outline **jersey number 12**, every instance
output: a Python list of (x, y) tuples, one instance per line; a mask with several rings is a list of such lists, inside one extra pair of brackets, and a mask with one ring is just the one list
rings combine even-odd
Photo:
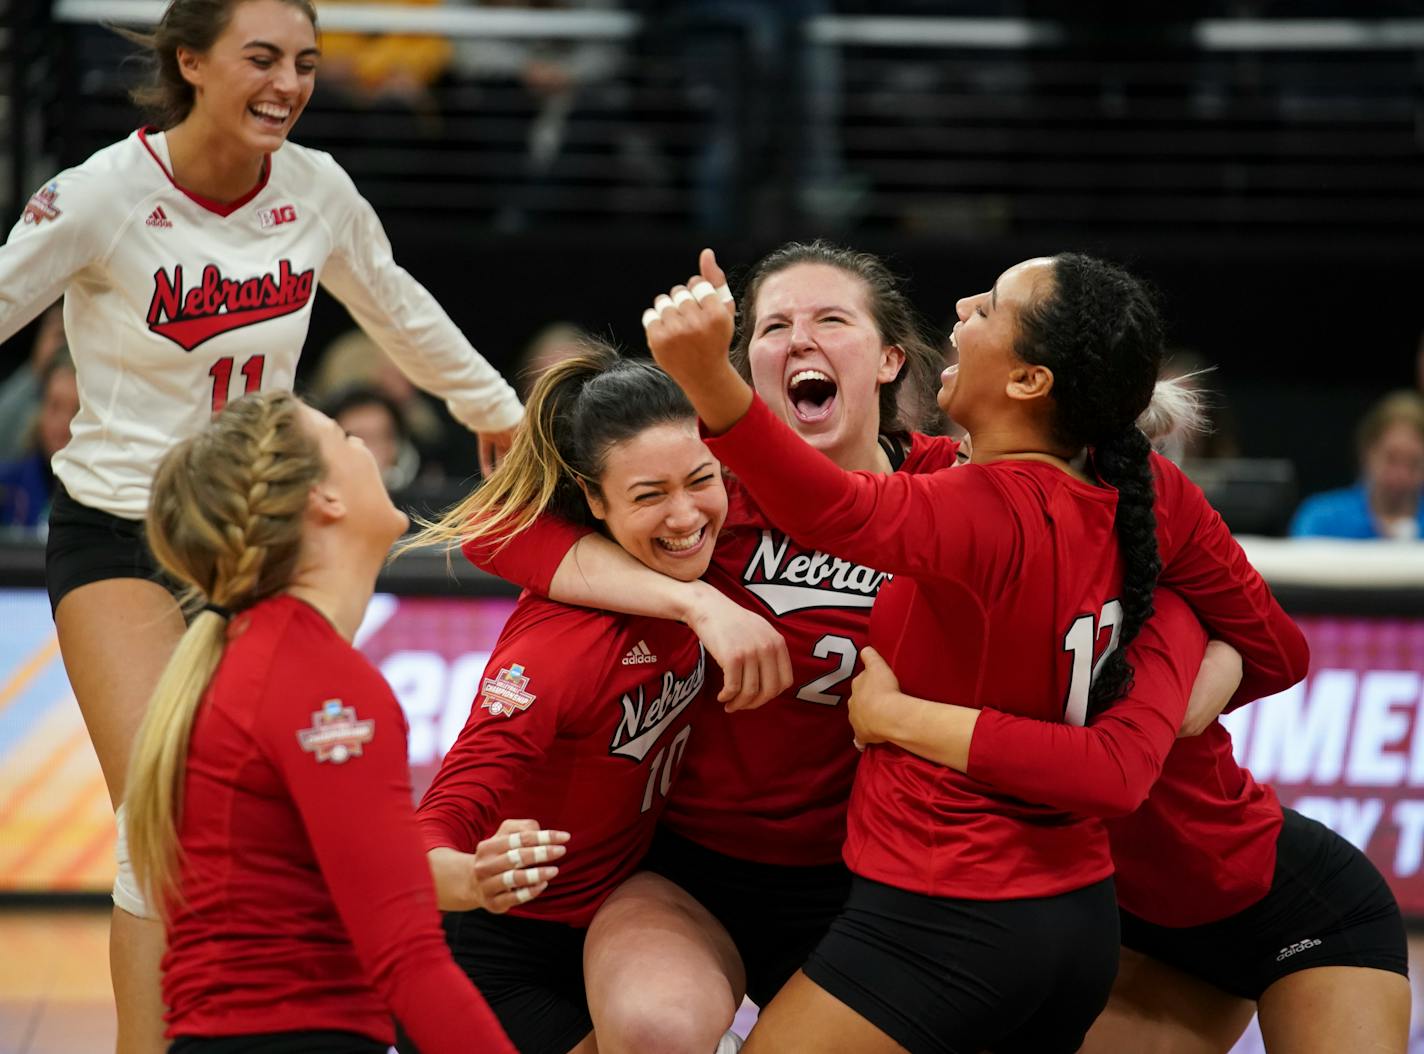
[[(1082, 727), (1086, 721), (1088, 700), (1092, 684), (1105, 661), (1118, 648), (1124, 611), (1119, 600), (1114, 599), (1106, 603), (1099, 618), (1086, 613), (1075, 619), (1065, 635), (1063, 649), (1072, 655), (1072, 666), (1064, 715), (1064, 723)], [(1094, 661), (1093, 655), (1097, 641), (1102, 632), (1109, 629), (1111, 633), (1109, 641), (1101, 656)]]

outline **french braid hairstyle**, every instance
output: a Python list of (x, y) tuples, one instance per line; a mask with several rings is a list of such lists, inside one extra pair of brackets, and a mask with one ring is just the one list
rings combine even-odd
[(762, 284), (773, 275), (800, 264), (821, 264), (839, 269), (862, 283), (882, 346), (899, 346), (906, 360), (895, 379), (879, 387), (879, 433), (906, 439), (911, 432), (928, 430), (942, 419), (934, 400), (944, 359), (926, 337), (918, 315), (898, 278), (883, 260), (871, 253), (855, 251), (819, 239), (810, 243), (789, 242), (759, 260), (750, 271), (738, 300), (740, 312), (729, 358), (743, 379), (751, 383), (749, 348), (757, 327), (756, 302)]
[(1054, 285), (1021, 312), (1016, 352), (1023, 361), (1048, 367), (1054, 377), (1050, 395), (1055, 440), (1074, 450), (1090, 447), (1098, 477), (1119, 491), (1115, 525), (1124, 564), (1122, 591), (1123, 623), (1118, 647), (1103, 664), (1089, 695), (1089, 709), (1098, 710), (1130, 689), (1133, 673), (1125, 651), (1153, 611), (1153, 594), (1161, 567), (1156, 538), (1154, 477), (1149, 458), (1151, 444), (1136, 422), (1151, 402), (1163, 355), (1163, 324), (1153, 295), (1144, 284), (1120, 267), (1086, 255), (1067, 253), (1054, 257)]
[(412, 548), (437, 544), (453, 549), (469, 541), (487, 539), (503, 543), (525, 530), (545, 511), (604, 532), (604, 525), (591, 514), (584, 491), (601, 498), (601, 481), (610, 447), (661, 424), (696, 421), (695, 412), (684, 394), (665, 372), (648, 360), (624, 358), (611, 345), (588, 336), (580, 353), (550, 368), (535, 383), (509, 453), (480, 488), (432, 522), (422, 522), (422, 531), (397, 549), (397, 556)]
[[(171, 0), (153, 31), (147, 34), (114, 27), (114, 31), (131, 42), (141, 46), (152, 69), (149, 81), (131, 91), (131, 99), (159, 128), (167, 130), (182, 122), (191, 111), (195, 100), (195, 89), (183, 77), (177, 56), (178, 48), (184, 48), (199, 53), (206, 53), (227, 28), (234, 9), (244, 0)], [(282, 0), (305, 13), (316, 29), (317, 13), (312, 0)]]
[(155, 478), (146, 526), (149, 545), (162, 568), (184, 586), (184, 608), (192, 618), (156, 687), (137, 736), (127, 781), (126, 812), (131, 861), (149, 903), (162, 908), (174, 890), (178, 821), (190, 733), (202, 697), (221, 658), (227, 637), (228, 619), (288, 586), (298, 561), (308, 492), (325, 474), (316, 439), (302, 427), (299, 400), (288, 392), (252, 394), (228, 404), (204, 431), (180, 442), (164, 457)]

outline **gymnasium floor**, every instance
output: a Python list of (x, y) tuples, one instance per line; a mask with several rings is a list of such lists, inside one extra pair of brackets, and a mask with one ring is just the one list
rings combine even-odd
[[(0, 1054), (103, 1054), (112, 1050), (114, 1025), (110, 1003), (107, 950), (108, 911), (90, 908), (34, 910), (17, 908), (0, 908)], [(1264, 1054), (1254, 1026), (1232, 1054)], [(1410, 1054), (1424, 1054), (1424, 1021), (1415, 1020)], [(1424, 963), (1423, 935), (1411, 939), (1411, 962)], [(749, 1004), (738, 1018), (739, 1032), (754, 1019)], [(1416, 968), (1416, 1008), (1424, 990)]]

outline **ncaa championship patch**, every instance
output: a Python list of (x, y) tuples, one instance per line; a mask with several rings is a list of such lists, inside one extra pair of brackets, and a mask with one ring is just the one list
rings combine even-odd
[(302, 750), (313, 753), (318, 762), (330, 761), (338, 765), (351, 758), (362, 754), (362, 745), (371, 741), (374, 735), (374, 720), (358, 720), (353, 707), (344, 706), (341, 700), (333, 699), (325, 702), (320, 710), (313, 712), (313, 726), (296, 732)]
[(495, 716), (511, 716), (517, 711), (526, 710), (537, 699), (535, 695), (526, 691), (530, 678), (524, 675), (524, 667), (518, 663), (506, 668), (501, 668), (495, 678), (483, 678), (481, 694), (483, 700), (480, 705)]
[(63, 213), (54, 206), (58, 195), (57, 182), (52, 182), (31, 196), (24, 210), (22, 219), (25, 224), (38, 224), (46, 220), (55, 220)]

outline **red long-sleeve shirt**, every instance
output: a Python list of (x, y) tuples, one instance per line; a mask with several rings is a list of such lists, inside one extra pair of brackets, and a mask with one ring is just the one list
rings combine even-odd
[(1124, 816), (1138, 808), (1147, 796), (1178, 733), (1207, 643), (1207, 634), (1187, 604), (1168, 589), (1159, 589), (1154, 596), (1155, 611), (1126, 651), (1135, 673), (1130, 691), (1091, 717), (1084, 726), (1038, 721), (987, 708), (980, 713), (970, 745), (968, 775), (1010, 794), (1084, 816)]
[[(758, 495), (772, 518), (808, 542), (901, 574), (880, 593), (870, 633), (910, 694), (1057, 721), (1082, 704), (1083, 663), (1099, 654), (1119, 613), (1112, 610), (1121, 571), (1112, 524), (1116, 495), (1108, 488), (1090, 487), (1041, 462), (1006, 461), (922, 477), (883, 477), (846, 473), (806, 447), (756, 400), (746, 418), (709, 445)], [(1111, 872), (1106, 842), (1097, 824), (1005, 797), (971, 778), (933, 765), (891, 745), (869, 749), (859, 772), (852, 801), (846, 859), (861, 874), (910, 889), (944, 895), (993, 898), (1044, 895), (1080, 887)], [(1247, 564), (1236, 547), (1213, 547), (1192, 533), (1210, 532), (1209, 505), (1165, 462), (1157, 464), (1165, 584), (1181, 590), (1212, 629), (1261, 639), (1263, 618), (1274, 604), (1263, 584), (1254, 592), (1229, 572)], [(1303, 665), (1304, 640), (1284, 616), (1264, 628), (1274, 655), (1238, 693), (1238, 700)]]
[(425, 1052), (515, 1052), (480, 995), (452, 961), (440, 930), (431, 880), (412, 814), (404, 716), (383, 677), (311, 607), (284, 594), (256, 605), (233, 619), (225, 652), (195, 720), (190, 742), (179, 826), (178, 896), (172, 901), (162, 979), (170, 1036), (219, 1036), (299, 1030), (348, 1030), (393, 1043), (392, 1012)]
[[(1120, 903), (1131, 912), (1162, 926), (1190, 926), (1223, 919), (1248, 907), (1268, 891), (1273, 877), (1281, 811), (1276, 795), (1236, 762), (1229, 733), (1217, 722), (1200, 735), (1174, 742), (1142, 808), (1124, 817), (1113, 795), (1131, 789), (1127, 801), (1147, 790), (1145, 768), (1118, 773), (1103, 766), (1065, 763), (1071, 749), (1087, 750), (1096, 744), (1079, 744), (1075, 730), (984, 713), (972, 743), (970, 773), (1003, 789), (1039, 801), (1107, 817)], [(1309, 656), (1302, 633), (1281, 609), (1199, 489), (1169, 461), (1153, 457), (1158, 493), (1156, 508), (1164, 584), (1189, 592), (1212, 636), (1231, 642), (1244, 656), (1244, 677), (1231, 705), (1284, 690), (1305, 675)], [(1142, 709), (1141, 700), (1126, 699), (1113, 704), (1101, 717), (1104, 733), (1128, 737)], [(1172, 634), (1188, 632), (1174, 614)], [(1170, 595), (1164, 588), (1157, 593), (1159, 608)]]
[[(730, 714), (711, 706), (701, 716), (661, 822), (698, 844), (729, 856), (777, 865), (831, 864), (840, 859), (845, 839), (847, 804), (858, 758), (844, 706), (853, 676), (860, 671), (859, 650), (867, 643), (871, 605), (887, 576), (870, 567), (849, 563), (801, 544), (776, 528), (734, 476), (727, 479), (729, 510), (705, 580), (744, 607), (772, 620), (786, 639), (794, 675), (790, 690), (756, 710)], [(544, 594), (568, 549), (588, 531), (548, 515), (501, 548), (485, 543), (465, 546), (466, 556), (479, 567)], [(913, 474), (952, 467), (959, 446), (951, 439), (914, 435), (899, 471)]]
[[(1202, 735), (1176, 741), (1145, 804), (1132, 815), (1108, 822), (1120, 905), (1143, 918), (1163, 926), (1189, 926), (1223, 919), (1255, 903), (1271, 888), (1282, 816), (1280, 804), (1271, 787), (1257, 783), (1234, 758), (1229, 732), (1215, 722)], [(1304, 635), (1280, 607), (1219, 516), (1194, 484), (1171, 462), (1154, 456), (1159, 544), (1164, 564), (1161, 582), (1183, 594), (1213, 637), (1231, 643), (1244, 657), (1244, 678), (1232, 701), (1233, 707), (1289, 688), (1305, 676), (1310, 658)]]
[(634, 873), (649, 847), (658, 820), (703, 713), (713, 708), (699, 706), (706, 694), (705, 660), (698, 639), (681, 623), (600, 612), (564, 605), (525, 593), (498, 640), (472, 706), (471, 715), (419, 805), (417, 815), (427, 849), (445, 846), (472, 853), (506, 818), (533, 819), (546, 828), (570, 831), (567, 854), (557, 862), (561, 871), (542, 895), (509, 913), (585, 927), (616, 885)]

